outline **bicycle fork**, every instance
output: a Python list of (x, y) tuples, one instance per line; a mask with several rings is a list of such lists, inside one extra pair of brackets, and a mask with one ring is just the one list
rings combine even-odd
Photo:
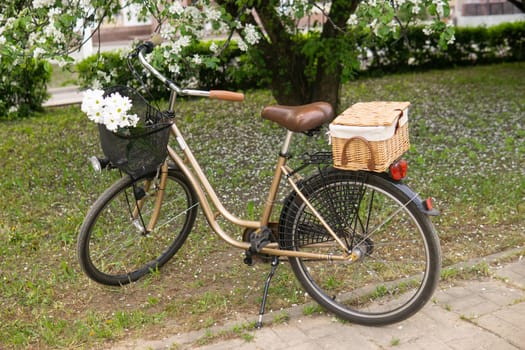
[[(168, 173), (168, 167), (167, 162), (164, 162), (160, 169), (160, 174), (157, 175), (161, 178), (160, 179), (156, 193), (155, 199), (155, 203), (151, 217), (147, 225), (147, 227), (143, 221), (141, 211), (145, 201), (146, 195), (139, 199), (135, 198), (135, 205), (132, 211), (131, 219), (133, 223), (143, 234), (147, 234), (153, 231), (157, 223), (159, 216), (165, 189), (167, 181)], [(147, 193), (155, 180), (153, 179), (146, 182), (143, 190)], [(136, 194), (133, 195), (136, 197)]]

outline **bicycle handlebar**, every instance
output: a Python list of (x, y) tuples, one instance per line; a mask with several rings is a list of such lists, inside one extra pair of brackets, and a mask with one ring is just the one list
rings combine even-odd
[(169, 79), (167, 78), (149, 63), (144, 56), (153, 51), (154, 46), (160, 43), (159, 37), (156, 39), (152, 37), (152, 41), (147, 41), (139, 45), (136, 50), (140, 63), (159, 80), (171, 90), (180, 95), (203, 97), (207, 97), (211, 99), (215, 99), (229, 101), (237, 101), (239, 102), (244, 100), (244, 94), (230, 91), (220, 90), (213, 90), (207, 91), (191, 89), (182, 89)]

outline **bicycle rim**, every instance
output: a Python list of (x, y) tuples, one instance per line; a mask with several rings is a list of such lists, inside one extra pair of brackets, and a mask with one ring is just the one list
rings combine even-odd
[[(156, 270), (166, 263), (181, 247), (192, 228), (196, 217), (198, 203), (195, 194), (183, 175), (178, 171), (170, 170), (164, 193), (160, 215), (153, 230), (148, 232), (147, 227), (153, 213), (156, 198), (159, 193), (159, 181), (155, 173), (148, 174), (135, 180), (128, 176), (124, 177), (103, 193), (95, 203), (86, 217), (79, 233), (78, 248), (79, 261), (87, 276), (100, 283), (111, 285), (122, 285), (136, 280), (146, 274)], [(141, 202), (140, 209), (136, 206), (139, 200)]]
[[(440, 266), (440, 249), (436, 234), (428, 217), (418, 210), (414, 202), (391, 183), (383, 178), (368, 173), (328, 171), (304, 181), (302, 191), (345, 244), (347, 249), (360, 258), (355, 262), (325, 261), (291, 258), (290, 262), (294, 272), (308, 293), (320, 304), (341, 318), (357, 323), (369, 325), (380, 325), (401, 321), (416, 312), (428, 301), (438, 281)], [(292, 195), (289, 200), (281, 218), (280, 229), (281, 245), (287, 249), (338, 255), (342, 253), (341, 247), (326, 231), (300, 198)]]

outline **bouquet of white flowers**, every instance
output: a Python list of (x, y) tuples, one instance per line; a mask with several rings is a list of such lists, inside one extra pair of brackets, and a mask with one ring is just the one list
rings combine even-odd
[(84, 93), (81, 110), (87, 114), (88, 118), (98, 124), (99, 133), (102, 150), (112, 165), (135, 177), (154, 171), (166, 158), (171, 121), (167, 116), (156, 108), (150, 105), (138, 91), (124, 86), (117, 86), (106, 90), (90, 89)]
[(89, 119), (99, 124), (104, 124), (109, 131), (115, 132), (120, 128), (135, 127), (139, 121), (139, 117), (135, 114), (128, 114), (132, 107), (132, 102), (130, 98), (126, 96), (121, 96), (119, 92), (114, 92), (104, 98), (104, 91), (97, 89), (93, 90), (89, 89), (84, 94), (81, 106), (81, 110), (86, 113)]

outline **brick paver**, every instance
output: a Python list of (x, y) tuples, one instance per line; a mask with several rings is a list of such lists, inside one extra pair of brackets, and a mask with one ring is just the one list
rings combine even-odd
[[(252, 330), (253, 340), (248, 342), (240, 338), (215, 342), (199, 347), (197, 340), (205, 335), (204, 331), (200, 331), (177, 335), (161, 340), (151, 341), (140, 340), (128, 341), (112, 348), (113, 350), (128, 349), (180, 349), (219, 350), (233, 349), (252, 350), (333, 350), (344, 349), (377, 350), (381, 349), (416, 350), (478, 350), (482, 349), (513, 350), (525, 349), (525, 261), (520, 259), (491, 269), (493, 277), (480, 280), (466, 281), (456, 281), (453, 286), (441, 285), (429, 303), (418, 313), (405, 321), (392, 325), (380, 327), (369, 327), (341, 322), (330, 315), (312, 316), (301, 315), (301, 308), (293, 308), (287, 311), (291, 319), (285, 324), (265, 325), (262, 330)], [(264, 320), (272, 320), (272, 315), (268, 314)], [(255, 320), (255, 315), (251, 315), (250, 321)]]

